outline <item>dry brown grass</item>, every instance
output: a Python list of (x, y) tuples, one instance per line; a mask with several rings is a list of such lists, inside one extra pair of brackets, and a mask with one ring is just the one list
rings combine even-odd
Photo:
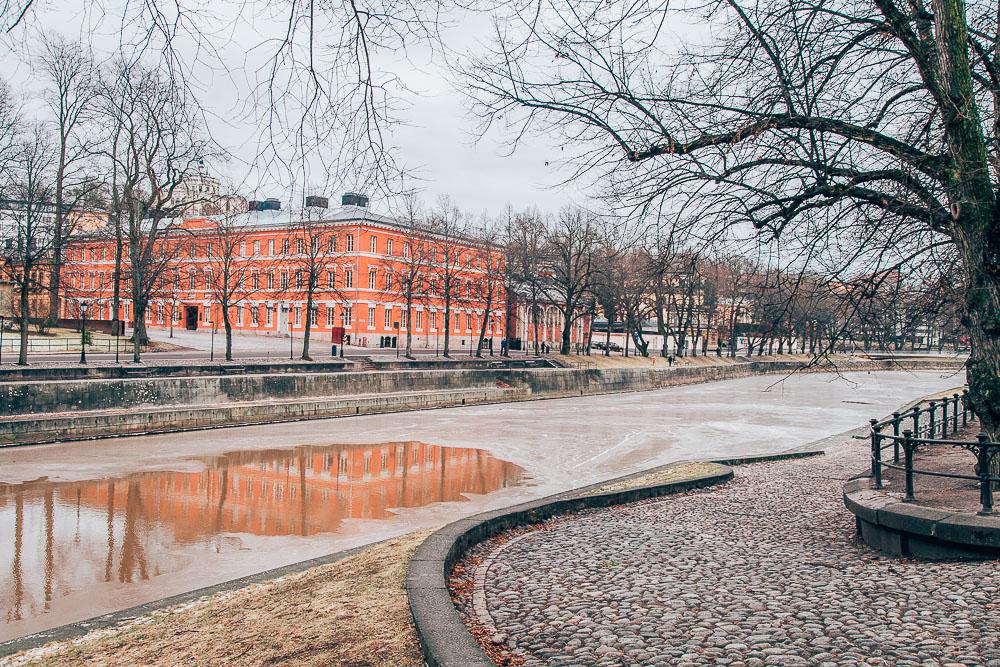
[(705, 475), (724, 471), (725, 467), (714, 463), (698, 461), (686, 463), (680, 463), (631, 479), (605, 485), (591, 491), (587, 495), (595, 495), (648, 486), (659, 485), (696, 478)]
[(415, 549), (431, 531), (421, 531), (372, 547), (342, 561), (236, 591), (215, 595), (204, 601), (166, 610), (112, 630), (100, 631), (77, 640), (61, 642), (10, 657), (1, 664), (61, 666), (94, 665), (337, 665), (349, 666), (380, 665), (399, 667), (424, 665), (403, 586), (406, 565)]

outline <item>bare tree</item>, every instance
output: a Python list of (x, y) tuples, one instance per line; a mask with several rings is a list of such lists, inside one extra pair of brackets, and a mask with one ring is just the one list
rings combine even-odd
[(465, 233), (465, 215), (446, 197), (441, 197), (432, 213), (430, 224), (430, 228), (434, 236), (431, 253), (435, 276), (430, 285), (431, 292), (444, 302), (444, 333), (443, 356), (450, 356), (450, 336), (453, 310), (460, 298), (461, 282), (464, 274), (461, 261), (467, 240)]
[[(315, 301), (323, 277), (335, 274), (337, 267), (343, 263), (345, 255), (338, 246), (336, 235), (330, 231), (329, 223), (324, 220), (323, 209), (306, 207), (298, 227), (292, 230), (295, 245), (293, 262), (296, 266), (296, 288), (305, 286), (306, 294), (306, 307), (301, 360), (311, 360), (310, 345), (314, 315), (319, 311)], [(326, 289), (338, 300), (345, 302), (349, 295), (334, 282), (327, 285)]]
[(53, 326), (58, 319), (64, 248), (67, 240), (72, 234), (71, 224), (75, 213), (67, 203), (66, 189), (70, 188), (91, 187), (82, 185), (87, 179), (79, 173), (80, 163), (91, 154), (81, 136), (82, 127), (96, 100), (97, 72), (92, 59), (82, 43), (68, 40), (53, 34), (43, 38), (43, 50), (38, 59), (39, 68), (46, 76), (49, 86), (46, 99), (51, 121), (55, 128), (57, 154), (54, 177), (54, 219), (52, 229), (52, 257), (48, 273), (49, 308), (47, 318), (48, 324)]
[(412, 346), (413, 312), (415, 306), (426, 301), (430, 287), (428, 273), (434, 251), (427, 224), (424, 219), (420, 203), (413, 195), (404, 197), (404, 210), (401, 222), (402, 242), (402, 257), (388, 257), (384, 260), (385, 292), (402, 299), (404, 306), (404, 319), (406, 326), (405, 358), (413, 358)]
[[(484, 218), (474, 234), (476, 248), (474, 252), (476, 274), (474, 278), (475, 300), (484, 303), (484, 311), (481, 319), (476, 350), (476, 357), (482, 357), (482, 350), (488, 327), (492, 326), (495, 308), (503, 293), (505, 282), (505, 264), (500, 242), (503, 231), (495, 221)], [(489, 347), (492, 354), (492, 341)]]
[(29, 325), (32, 313), (31, 304), (32, 293), (43, 288), (42, 269), (50, 256), (52, 245), (51, 222), (51, 199), (53, 191), (53, 173), (54, 163), (51, 139), (42, 127), (34, 126), (16, 144), (16, 161), (3, 172), (6, 182), (4, 189), (16, 203), (10, 217), (14, 227), (5, 234), (3, 253), (3, 267), (5, 276), (16, 285), (18, 292), (18, 313), (20, 337), (19, 365), (28, 365)]
[(543, 219), (538, 212), (530, 211), (514, 215), (507, 228), (506, 253), (506, 267), (508, 276), (508, 296), (517, 291), (519, 298), (526, 300), (528, 318), (532, 333), (534, 353), (539, 354), (539, 335), (540, 301), (544, 296), (542, 287), (543, 275), (545, 227)]
[(162, 278), (182, 245), (174, 240), (182, 231), (177, 224), (177, 215), (194, 202), (177, 200), (174, 195), (186, 177), (194, 172), (209, 150), (209, 143), (199, 135), (200, 120), (184, 95), (169, 79), (158, 72), (140, 65), (119, 60), (112, 67), (102, 84), (99, 113), (109, 128), (110, 141), (103, 150), (112, 164), (112, 215), (116, 217), (128, 263), (128, 270), (124, 277), (130, 289), (134, 325), (133, 340), (133, 362), (141, 362), (141, 347), (146, 343), (145, 314), (153, 294), (163, 283)]
[[(961, 261), (965, 316), (974, 349), (968, 366), (971, 402), (992, 434), (1000, 432), (1000, 340), (995, 323), (1000, 317), (999, 235), (994, 221), (998, 218), (1000, 68), (994, 47), (999, 27), (995, 5), (933, 0), (929, 3), (880, 0), (864, 6), (839, 0), (769, 0), (763, 3), (729, 2), (705, 6), (658, 2), (621, 5), (562, 0), (543, 7), (509, 5), (493, 50), (469, 65), (467, 82), (485, 122), (515, 122), (549, 132), (562, 130), (578, 147), (578, 174), (613, 171), (617, 192), (641, 206), (671, 199), (697, 206), (699, 224), (712, 228), (750, 223), (763, 232), (812, 250), (814, 267), (824, 263), (836, 273), (873, 276), (919, 264), (944, 245), (953, 244)], [(667, 45), (676, 35), (658, 27), (688, 17), (720, 27), (714, 39)]]
[[(259, 257), (248, 251), (248, 244), (255, 230), (249, 226), (246, 213), (230, 212), (211, 217), (208, 235), (200, 236), (210, 250), (206, 259), (209, 270), (207, 287), (220, 307), (225, 331), (225, 360), (232, 361), (232, 309), (239, 308), (250, 298), (261, 291), (260, 272), (268, 269), (268, 265), (260, 261)], [(173, 328), (173, 310), (176, 306), (177, 289), (168, 289), (167, 294), (172, 304), (171, 317), (171, 336)], [(176, 285), (175, 276), (163, 275), (167, 286)]]
[(545, 242), (542, 289), (559, 310), (562, 318), (560, 353), (565, 355), (570, 353), (572, 327), (578, 319), (586, 315), (594, 286), (599, 282), (601, 274), (598, 254), (602, 245), (602, 222), (596, 215), (579, 208), (566, 207), (562, 209), (554, 220), (548, 222)]

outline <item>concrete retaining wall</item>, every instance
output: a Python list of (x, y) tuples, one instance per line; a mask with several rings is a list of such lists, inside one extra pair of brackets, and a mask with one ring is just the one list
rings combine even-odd
[[(262, 374), (254, 375), (121, 379), (0, 384), (0, 402), (6, 413), (0, 421), (0, 445), (211, 427), (299, 419), (461, 405), (459, 392), (473, 390), (484, 393), (475, 402), (522, 400), (648, 390), (679, 385), (801, 370), (797, 362), (749, 362), (732, 365), (662, 368), (574, 369), (481, 369), (414, 371)], [(886, 363), (863, 360), (840, 365), (841, 370), (886, 369)], [(410, 404), (402, 397), (420, 395), (418, 403)], [(50, 416), (46, 415), (67, 412), (76, 414)]]
[(38, 444), (49, 442), (203, 429), (242, 424), (256, 424), (415, 410), (507, 401), (524, 400), (530, 396), (525, 389), (486, 388), (394, 393), (361, 396), (274, 402), (236, 403), (219, 406), (162, 409), (145, 411), (109, 412), (94, 411), (70, 416), (16, 420), (0, 423), (0, 446), (19, 444)]

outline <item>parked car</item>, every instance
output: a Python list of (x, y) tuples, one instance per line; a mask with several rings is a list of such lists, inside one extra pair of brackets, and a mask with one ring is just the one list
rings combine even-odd
[(603, 350), (605, 349), (605, 343), (602, 341), (598, 341), (596, 342), (592, 342), (590, 346), (592, 348), (590, 349)]

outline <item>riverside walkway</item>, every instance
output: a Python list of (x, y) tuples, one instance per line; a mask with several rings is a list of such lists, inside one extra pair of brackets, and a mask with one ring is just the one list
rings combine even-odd
[(461, 600), (466, 620), (498, 663), (537, 665), (858, 665), (1000, 665), (1000, 618), (997, 613), (1000, 566), (995, 562), (923, 562), (882, 556), (857, 540), (854, 517), (843, 508), (842, 485), (869, 464), (867, 442), (855, 440), (833, 446), (823, 457), (740, 466), (732, 482), (678, 496), (560, 517), (536, 529), (478, 545), (465, 559), (466, 576), (475, 580)]

